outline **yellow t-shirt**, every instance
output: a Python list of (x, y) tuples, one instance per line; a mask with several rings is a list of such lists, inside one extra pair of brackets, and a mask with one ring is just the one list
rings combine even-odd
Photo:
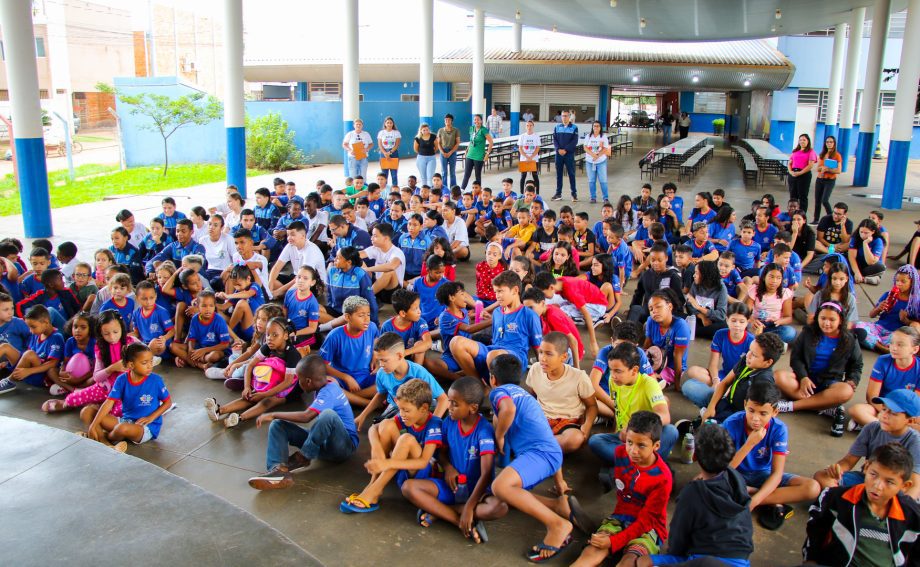
[(621, 431), (625, 429), (632, 414), (641, 410), (653, 411), (656, 405), (668, 404), (658, 382), (655, 379), (644, 374), (640, 373), (636, 382), (631, 385), (616, 385), (612, 379), (609, 382), (609, 390), (616, 403), (616, 430)]
[(536, 230), (536, 225), (530, 222), (527, 226), (515, 225), (508, 230), (507, 237), (520, 239), (528, 243)]

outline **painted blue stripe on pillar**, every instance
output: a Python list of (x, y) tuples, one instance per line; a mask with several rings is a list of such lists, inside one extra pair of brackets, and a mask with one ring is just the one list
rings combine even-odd
[(245, 127), (226, 127), (227, 154), (227, 184), (236, 186), (244, 200), (247, 196), (246, 185), (246, 159), (245, 136)]
[(888, 160), (885, 176), (882, 200), (882, 207), (886, 209), (897, 210), (902, 209), (905, 183), (906, 181), (908, 161), (910, 149), (910, 141), (891, 140), (889, 147)]
[(845, 173), (848, 169), (848, 153), (852, 128), (839, 128), (837, 148), (842, 158), (841, 171)]
[(510, 112), (510, 135), (515, 136), (520, 134), (520, 112)]
[(853, 182), (853, 186), (863, 187), (867, 187), (871, 171), (872, 158), (877, 140), (873, 132), (859, 132), (856, 149)]
[[(838, 126), (835, 124), (825, 124), (824, 136), (834, 136), (836, 140), (837, 134)], [(817, 139), (813, 144), (814, 147), (818, 147), (823, 148), (823, 146)]]
[(38, 138), (15, 138), (15, 144), (21, 204), (25, 234), (26, 238), (47, 238), (53, 236), (47, 170), (43, 137)]
[[(350, 131), (354, 129), (354, 120), (343, 120), (343, 139)], [(347, 177), (349, 176), (348, 162), (348, 156), (347, 152), (343, 147), (342, 151), (343, 161), (343, 168), (344, 176)]]
[(433, 133), (436, 133), (438, 128), (434, 125), (432, 116), (419, 116), (419, 124), (428, 124)]

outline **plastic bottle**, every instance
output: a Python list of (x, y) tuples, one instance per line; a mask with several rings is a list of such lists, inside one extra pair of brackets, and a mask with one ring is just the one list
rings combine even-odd
[(834, 244), (830, 244), (828, 247), (828, 254), (834, 254), (835, 252), (835, 246)]
[(682, 456), (681, 462), (685, 464), (692, 464), (694, 459), (695, 449), (695, 440), (692, 433), (686, 433), (682, 442)]
[(455, 491), (455, 503), (462, 503), (467, 501), (469, 497), (469, 492), (467, 484), (467, 476), (463, 474), (459, 474), (457, 478), (457, 487)]

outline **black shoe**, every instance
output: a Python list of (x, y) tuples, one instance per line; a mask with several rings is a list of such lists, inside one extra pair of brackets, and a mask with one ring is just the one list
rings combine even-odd
[(769, 530), (774, 531), (778, 529), (783, 525), (785, 521), (793, 516), (794, 512), (793, 507), (785, 505), (767, 505), (758, 508), (759, 512), (758, 519), (762, 527)]
[(844, 435), (846, 422), (846, 412), (843, 405), (839, 405), (834, 411), (833, 420), (833, 424), (831, 430), (831, 435), (834, 437), (841, 437)]
[(551, 201), (562, 201), (563, 199), (561, 195), (562, 194), (556, 194), (552, 196)]

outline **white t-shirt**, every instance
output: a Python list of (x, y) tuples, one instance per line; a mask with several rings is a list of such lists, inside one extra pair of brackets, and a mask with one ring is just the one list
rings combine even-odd
[(533, 154), (534, 151), (541, 146), (541, 136), (538, 134), (525, 134), (527, 133), (519, 135), (518, 145), (519, 151), (521, 151), (520, 161), (534, 161), (536, 160), (527, 158), (522, 154), (525, 152), (529, 155)]
[(130, 233), (129, 238), (129, 243), (137, 247), (138, 247), (148, 233), (148, 229), (142, 224), (138, 222), (135, 222), (134, 230)]
[(457, 241), (461, 243), (461, 246), (469, 247), (469, 240), (466, 223), (459, 217), (455, 217), (454, 221), (449, 226), (445, 225), (445, 229), (448, 235), (448, 239), (451, 243)]
[(240, 224), (240, 214), (236, 213), (232, 211), (228, 211), (227, 213), (223, 215), (224, 219), (224, 232), (230, 234), (232, 233), (233, 228)]
[(396, 140), (402, 139), (399, 131), (394, 129), (389, 131), (382, 129), (377, 134), (378, 143), (380, 144), (380, 149), (388, 152), (392, 151), (396, 144)]
[(345, 135), (343, 142), (349, 146), (347, 152), (349, 156), (354, 157), (352, 145), (361, 141), (365, 146), (365, 152), (370, 147), (373, 142), (370, 135), (367, 131), (362, 131), (359, 135), (356, 131), (352, 130)]
[(321, 224), (324, 227), (322, 232), (319, 236), (319, 240), (322, 242), (327, 242), (329, 237), (328, 238), (327, 230), (329, 222), (329, 217), (327, 212), (318, 209), (315, 216), (311, 217), (306, 215), (309, 220), (309, 227), (307, 233), (308, 240), (312, 240), (315, 233)]
[(193, 226), (193, 240), (200, 243), (202, 239), (209, 238), (209, 227), (207, 221), (199, 228)]
[(234, 253), (232, 260), (234, 264), (243, 264), (249, 262), (258, 262), (261, 266), (257, 271), (263, 288), (267, 286), (269, 274), (268, 265), (266, 258), (260, 254), (256, 253), (247, 261), (243, 260), (239, 253)]
[(365, 217), (361, 217), (360, 213), (355, 215), (357, 219), (363, 219), (367, 226), (373, 225), (377, 220), (376, 214), (372, 210), (368, 209)]
[(302, 249), (298, 249), (290, 243), (284, 247), (278, 259), (282, 266), (288, 262), (290, 262), (295, 275), (302, 265), (307, 265), (315, 269), (323, 281), (326, 281), (326, 272), (325, 259), (320, 249), (316, 245), (309, 241), (306, 244)]
[[(597, 152), (604, 148), (609, 148), (609, 143), (605, 135), (597, 136), (590, 135), (585, 138), (584, 142), (585, 150), (589, 149), (593, 152)], [(597, 159), (592, 158), (586, 151), (585, 158), (586, 163), (596, 164), (605, 162), (607, 160), (607, 156), (603, 154)]]
[(390, 249), (385, 253), (378, 247), (372, 246), (364, 250), (367, 258), (374, 260), (376, 265), (388, 264), (394, 258), (399, 258), (400, 262), (399, 266), (395, 269), (396, 275), (400, 285), (404, 283), (406, 261), (403, 251), (397, 246), (393, 244)]
[(533, 120), (534, 116), (533, 114), (529, 112), (525, 112), (521, 117), (524, 122), (530, 121)]
[(368, 224), (366, 220), (356, 214), (355, 221), (353, 224), (356, 228), (358, 228), (367, 232), (368, 228), (367, 229)]
[(206, 235), (198, 241), (205, 248), (205, 257), (207, 261), (209, 270), (223, 270), (231, 265), (233, 256), (236, 252), (233, 240), (229, 235), (222, 233), (216, 242), (212, 241), (209, 235)]

